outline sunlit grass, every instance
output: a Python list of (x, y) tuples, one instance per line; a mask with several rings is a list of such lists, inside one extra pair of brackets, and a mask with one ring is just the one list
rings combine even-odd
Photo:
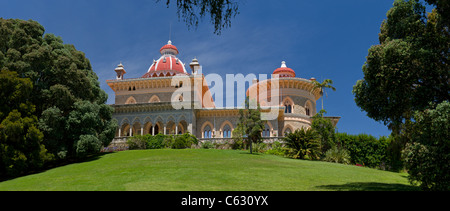
[(272, 155), (258, 154), (250, 154), (246, 151), (193, 149), (179, 150), (164, 149), (160, 150), (127, 151), (105, 154), (89, 162), (77, 163), (48, 170), (44, 172), (7, 181), (0, 182), (0, 190), (133, 190), (168, 191), (172, 190), (193, 191), (239, 191), (243, 190), (258, 191), (337, 190), (418, 190), (413, 186), (409, 185), (405, 174), (384, 171), (361, 167), (316, 161), (295, 160)]

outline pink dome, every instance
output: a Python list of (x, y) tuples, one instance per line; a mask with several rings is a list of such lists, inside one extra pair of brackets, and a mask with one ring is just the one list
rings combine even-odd
[(273, 73), (274, 74), (278, 74), (280, 78), (281, 77), (295, 77), (296, 75), (294, 70), (290, 68), (289, 69), (286, 65), (286, 62), (284, 61), (282, 61), (282, 63), (281, 67), (276, 69)]
[(169, 40), (168, 44), (163, 46), (160, 50), (161, 56), (158, 60), (154, 61), (148, 70), (147, 73), (142, 76), (142, 78), (157, 77), (173, 76), (178, 74), (182, 74), (184, 75), (188, 74), (186, 70), (183, 62), (176, 57), (179, 52), (176, 46), (172, 45), (171, 41)]

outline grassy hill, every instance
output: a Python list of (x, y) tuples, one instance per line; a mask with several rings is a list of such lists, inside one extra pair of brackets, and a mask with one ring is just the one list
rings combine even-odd
[(239, 191), (243, 190), (258, 191), (338, 190), (418, 190), (413, 186), (409, 185), (405, 174), (384, 171), (361, 167), (324, 162), (297, 160), (272, 155), (258, 154), (250, 154), (246, 151), (193, 149), (179, 150), (163, 149), (158, 150), (126, 151), (106, 154), (88, 162), (72, 164), (48, 170), (40, 173), (0, 182), (0, 190), (144, 190), (157, 191), (161, 190), (202, 191)]

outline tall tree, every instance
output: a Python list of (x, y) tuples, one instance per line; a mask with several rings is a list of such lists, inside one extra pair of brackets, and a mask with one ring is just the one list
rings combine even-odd
[[(231, 18), (234, 18), (239, 12), (239, 6), (237, 1), (231, 0), (176, 0), (177, 9), (178, 17), (183, 19), (189, 28), (192, 27), (197, 27), (200, 19), (204, 18), (206, 14), (210, 15), (211, 22), (214, 26), (214, 33), (220, 36), (222, 29), (231, 27)], [(171, 0), (166, 0), (167, 7), (170, 7)], [(162, 0), (158, 0), (158, 2)]]
[[(64, 44), (61, 38), (51, 34), (44, 34), (44, 27), (32, 20), (28, 21), (13, 19), (7, 20), (0, 18), (0, 68), (17, 72), (19, 77), (30, 79), (33, 86), (29, 98), (30, 103), (36, 106), (36, 114), (39, 120), (39, 127), (44, 134), (44, 144), (50, 152), (60, 158), (68, 158), (86, 155), (76, 148), (86, 145), (78, 144), (81, 139), (84, 144), (88, 141), (97, 142), (92, 138), (88, 138), (82, 135), (94, 135), (99, 140), (112, 139), (115, 133), (111, 128), (117, 124), (111, 119), (112, 109), (104, 105), (107, 99), (106, 93), (100, 88), (97, 76), (93, 70), (89, 61), (83, 52), (76, 50), (73, 45)], [(81, 121), (73, 118), (85, 118), (85, 117), (71, 115), (77, 112), (97, 113), (101, 116), (101, 123), (93, 122), (84, 122), (75, 126), (72, 122)], [(91, 106), (81, 106), (89, 103)], [(108, 145), (107, 141), (101, 142)]]
[(322, 95), (322, 110), (324, 110), (323, 101), (323, 96), (326, 92), (325, 93), (325, 88), (328, 88), (334, 90), (332, 91), (336, 91), (336, 88), (332, 86), (333, 82), (331, 79), (325, 79), (323, 82), (313, 81), (314, 86), (312, 90), (311, 89), (311, 93), (318, 89), (320, 92), (321, 97)]
[[(383, 21), (379, 35), (380, 44), (371, 47), (365, 63), (363, 67), (364, 79), (358, 81), (353, 88), (356, 103), (369, 117), (382, 122), (391, 129), (395, 144), (395, 148), (405, 149), (406, 166), (410, 171), (410, 181), (417, 181), (427, 188), (437, 187), (433, 184), (448, 186), (448, 178), (442, 175), (448, 175), (448, 156), (442, 156), (448, 153), (448, 134), (440, 132), (445, 131), (439, 124), (446, 125), (448, 104), (441, 104), (450, 100), (450, 70), (448, 60), (450, 52), (450, 38), (448, 22), (448, 14), (445, 10), (448, 6), (448, 1), (434, 0), (426, 1), (438, 6), (426, 15), (425, 8), (418, 0), (395, 0), (393, 7), (387, 12), (387, 19)], [(435, 109), (436, 105), (444, 105), (440, 111), (430, 112)]]
[(435, 9), (426, 18), (425, 8), (419, 1), (413, 0), (406, 1), (397, 0), (387, 14), (387, 19), (383, 21), (379, 36), (380, 44), (371, 47), (365, 63), (363, 67), (364, 79), (358, 81), (353, 88), (356, 103), (362, 110), (366, 111), (368, 116), (387, 125), (392, 129), (398, 131), (402, 123), (411, 119), (414, 111), (426, 109), (430, 102), (441, 102), (449, 99), (450, 84), (449, 86), (450, 73), (448, 63), (450, 40), (448, 29), (441, 24), (441, 16)]
[(383, 21), (379, 35), (380, 44), (371, 47), (363, 68), (364, 78), (358, 81), (353, 88), (356, 103), (362, 110), (366, 111), (368, 116), (377, 121), (381, 121), (391, 129), (395, 134), (399, 134), (403, 124), (411, 120), (414, 111), (423, 110), (429, 106), (429, 102), (439, 103), (450, 99), (450, 73), (448, 63), (450, 44), (450, 38), (448, 28), (443, 24), (441, 14), (435, 9), (426, 16), (425, 7), (417, 0), (395, 0), (393, 7), (387, 12), (387, 19)]

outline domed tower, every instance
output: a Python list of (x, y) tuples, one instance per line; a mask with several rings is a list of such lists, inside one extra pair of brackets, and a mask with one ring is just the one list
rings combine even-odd
[[(286, 133), (289, 133), (301, 128), (308, 128), (311, 126), (312, 118), (310, 118), (316, 114), (316, 102), (320, 97), (319, 90), (313, 90), (314, 84), (312, 83), (312, 79), (307, 79), (296, 77), (296, 72), (287, 66), (285, 61), (282, 61), (281, 66), (273, 71), (273, 75), (279, 76), (270, 79), (254, 82), (247, 91), (247, 96), (251, 97), (248, 93), (257, 93), (257, 102), (259, 102), (263, 110), (275, 107), (279, 109), (279, 115), (277, 120), (271, 121), (272, 126), (267, 127), (272, 129), (269, 134), (271, 135), (276, 134), (282, 136)], [(266, 130), (266, 136), (268, 133)]]
[(295, 77), (296, 75), (294, 70), (290, 68), (289, 69), (286, 65), (286, 62), (284, 61), (282, 61), (281, 67), (276, 69), (273, 73), (274, 74), (278, 74), (280, 78), (285, 77)]
[(183, 62), (177, 58), (179, 52), (176, 46), (169, 40), (167, 44), (163, 46), (160, 50), (161, 57), (157, 60), (154, 60), (152, 64), (148, 70), (147, 73), (142, 76), (142, 78), (158, 77), (162, 77), (178, 75), (189, 75), (186, 70)]

